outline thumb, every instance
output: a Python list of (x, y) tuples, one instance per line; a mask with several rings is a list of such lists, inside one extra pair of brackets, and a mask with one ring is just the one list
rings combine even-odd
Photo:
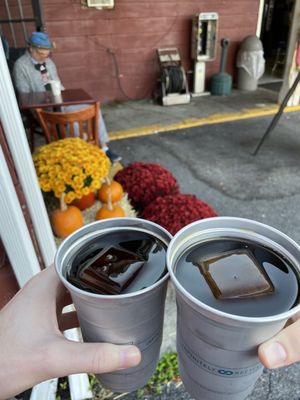
[(277, 368), (282, 366), (286, 366), (296, 362), (300, 361), (300, 319), (298, 321), (289, 326), (284, 329), (278, 334), (268, 341), (259, 346), (258, 353), (260, 360), (265, 367), (270, 368)]
[(51, 360), (48, 366), (54, 370), (54, 376), (64, 376), (76, 373), (93, 373), (97, 374), (101, 373), (110, 372), (122, 369), (133, 367), (139, 364), (141, 360), (141, 354), (139, 350), (136, 346), (122, 345), (115, 345), (107, 343), (82, 343), (70, 341), (66, 339), (63, 339), (55, 345), (55, 351), (51, 351)]

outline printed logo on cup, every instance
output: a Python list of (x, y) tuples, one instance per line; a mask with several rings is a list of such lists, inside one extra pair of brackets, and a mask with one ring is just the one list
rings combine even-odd
[(244, 368), (233, 368), (235, 369), (221, 367), (217, 365), (212, 364), (206, 360), (202, 358), (196, 353), (185, 343), (181, 342), (180, 344), (183, 351), (193, 363), (202, 369), (212, 374), (219, 376), (225, 377), (232, 378), (250, 375), (262, 369), (262, 365), (260, 363), (256, 363), (256, 364), (250, 367)]

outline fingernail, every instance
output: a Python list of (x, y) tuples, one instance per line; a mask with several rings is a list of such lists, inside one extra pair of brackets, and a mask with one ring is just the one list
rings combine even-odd
[(139, 364), (141, 359), (141, 355), (139, 350), (137, 347), (133, 346), (123, 346), (120, 350), (120, 369), (133, 367)]
[(276, 367), (278, 367), (284, 364), (287, 358), (287, 354), (284, 348), (280, 343), (276, 342), (272, 342), (265, 350), (265, 355), (269, 364), (271, 368)]

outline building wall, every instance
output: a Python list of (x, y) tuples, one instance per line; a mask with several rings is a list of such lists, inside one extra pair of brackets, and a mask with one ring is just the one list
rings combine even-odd
[(230, 39), (230, 44), (226, 71), (236, 76), (235, 61), (238, 45), (245, 36), (256, 33), (259, 0), (213, 0), (209, 1), (185, 0), (180, 2), (173, 0), (155, 1), (141, 0), (115, 0), (115, 8), (111, 10), (99, 10), (83, 7), (80, 0), (43, 0), (43, 9), (46, 29), (56, 44), (53, 56), (57, 64), (61, 78), (65, 86), (69, 88), (82, 87), (103, 103), (120, 100), (152, 98), (160, 73), (155, 48), (177, 47), (180, 51), (184, 67), (192, 81), (193, 62), (190, 57), (191, 19), (193, 15), (202, 12), (215, 12), (219, 13), (218, 48), (216, 61), (207, 63), (207, 85), (212, 74), (217, 73), (220, 65), (220, 39), (225, 37)]

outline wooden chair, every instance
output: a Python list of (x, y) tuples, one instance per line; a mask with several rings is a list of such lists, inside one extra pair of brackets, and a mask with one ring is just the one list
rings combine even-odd
[(21, 115), (24, 127), (26, 132), (29, 137), (30, 147), (32, 153), (34, 152), (35, 148), (35, 139), (36, 135), (39, 135), (45, 137), (38, 121), (34, 114), (29, 110), (23, 110), (22, 112), (21, 110)]
[(74, 111), (64, 112), (52, 112), (41, 109), (35, 109), (37, 118), (43, 130), (47, 142), (50, 143), (50, 142), (68, 137), (79, 137), (89, 142), (99, 146), (98, 128), (99, 124), (99, 110), (100, 106), (99, 102), (94, 102), (96, 103), (82, 109)]

